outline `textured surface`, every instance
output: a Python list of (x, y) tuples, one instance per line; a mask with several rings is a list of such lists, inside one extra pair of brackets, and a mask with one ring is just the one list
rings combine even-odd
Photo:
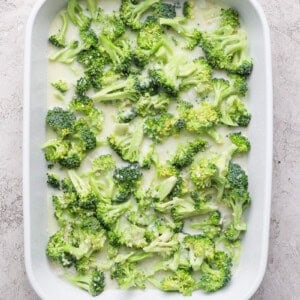
[[(274, 79), (274, 154), (273, 194), (269, 260), (266, 275), (260, 288), (253, 298), (255, 300), (295, 300), (300, 299), (300, 234), (299, 230), (300, 222), (300, 207), (299, 203), (300, 191), (300, 107), (299, 103), (300, 87), (300, 0), (260, 0), (265, 10), (270, 25), (272, 36)], [(31, 9), (36, 0), (0, 0), (0, 136), (2, 141), (0, 145), (0, 276), (0, 300), (33, 300), (38, 298), (32, 290), (25, 275), (23, 255), (22, 194), (21, 168), (22, 160), (22, 105), (23, 61), (24, 36), (25, 24)]]

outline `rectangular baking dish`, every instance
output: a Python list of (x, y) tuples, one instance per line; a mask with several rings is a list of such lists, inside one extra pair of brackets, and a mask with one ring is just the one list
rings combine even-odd
[[(267, 22), (261, 7), (256, 0), (224, 0), (225, 4), (234, 7), (240, 12), (242, 20), (249, 35), (251, 51), (255, 64), (254, 70), (249, 83), (250, 87), (249, 104), (253, 117), (249, 131), (249, 137), (253, 146), (248, 163), (250, 191), (253, 198), (253, 202), (248, 214), (248, 231), (243, 241), (243, 249), (238, 269), (235, 273), (229, 286), (215, 294), (205, 295), (200, 292), (195, 292), (192, 297), (186, 298), (178, 294), (160, 292), (156, 290), (136, 291), (107, 290), (96, 298), (113, 300), (134, 299), (156, 300), (169, 299), (175, 300), (184, 299), (192, 299), (229, 300), (238, 300), (249, 299), (257, 289), (263, 278), (266, 266), (268, 252), (269, 224), (271, 200), (272, 166), (272, 143), (273, 119), (271, 55), (269, 31)], [(47, 300), (64, 300), (68, 299), (77, 300), (93, 299), (88, 294), (72, 286), (55, 275), (48, 262), (45, 252), (48, 236), (48, 221), (47, 192), (43, 154), (40, 148), (46, 133), (44, 122), (44, 118), (47, 111), (47, 38), (50, 25), (55, 16), (66, 5), (66, 0), (42, 0), (37, 2), (28, 21), (25, 52), (24, 122), (23, 175), (24, 193), (25, 257), (27, 274), (34, 289), (41, 298)]]

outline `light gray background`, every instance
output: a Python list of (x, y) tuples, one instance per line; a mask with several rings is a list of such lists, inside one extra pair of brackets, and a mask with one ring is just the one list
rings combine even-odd
[[(270, 25), (272, 37), (274, 81), (274, 155), (273, 192), (269, 260), (267, 271), (261, 287), (253, 298), (255, 300), (296, 300), (300, 299), (300, 152), (300, 0), (259, 0), (263, 6)], [(32, 7), (36, 0), (0, 0), (0, 300), (31, 300), (38, 299), (29, 284), (25, 274), (23, 254), (22, 194), (22, 98), (24, 34), (26, 22)]]

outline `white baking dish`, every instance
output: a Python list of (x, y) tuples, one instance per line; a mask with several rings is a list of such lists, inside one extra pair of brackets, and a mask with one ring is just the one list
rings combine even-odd
[[(45, 133), (44, 117), (47, 110), (47, 37), (50, 25), (55, 16), (65, 5), (66, 0), (40, 0), (35, 6), (28, 23), (26, 42), (25, 70), (24, 119), (24, 163), (23, 167), (24, 193), (25, 251), (25, 257), (27, 273), (31, 283), (35, 290), (41, 298), (46, 300), (91, 299), (88, 294), (72, 286), (55, 275), (48, 262), (45, 252), (48, 236), (47, 228), (48, 222), (47, 194), (44, 164), (44, 158), (40, 147), (45, 138)], [(253, 198), (253, 202), (248, 215), (248, 231), (243, 241), (243, 249), (239, 266), (229, 286), (215, 294), (205, 295), (196, 291), (190, 299), (211, 299), (238, 300), (249, 299), (257, 289), (263, 277), (267, 261), (271, 196), (272, 162), (272, 89), (271, 56), (269, 31), (266, 19), (261, 8), (255, 0), (223, 0), (228, 5), (237, 8), (240, 13), (250, 39), (251, 53), (255, 62), (254, 70), (250, 80), (250, 96), (249, 106), (254, 116), (249, 131), (249, 136), (253, 146), (249, 159), (248, 168), (250, 183), (250, 191)], [(168, 299), (177, 300), (185, 298), (178, 294), (169, 294), (150, 289), (145, 291), (133, 291), (107, 290), (96, 298), (113, 300), (134, 299)]]

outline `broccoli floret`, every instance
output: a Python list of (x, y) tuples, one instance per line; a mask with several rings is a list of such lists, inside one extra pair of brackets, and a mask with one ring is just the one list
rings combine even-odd
[(96, 33), (91, 29), (82, 29), (84, 30), (80, 30), (80, 37), (83, 44), (84, 49), (89, 49), (92, 47), (97, 47), (98, 41), (98, 39)]
[(238, 133), (231, 133), (229, 136), (229, 138), (234, 145), (238, 147), (237, 148), (236, 153), (248, 153), (251, 149), (251, 145), (250, 141), (246, 137), (241, 134), (241, 132), (236, 132)]
[(108, 39), (105, 35), (104, 36), (103, 34), (99, 36), (99, 39), (101, 46), (108, 55), (113, 63), (114, 65), (114, 69), (118, 72), (126, 74), (128, 74), (131, 68), (132, 60), (132, 56), (131, 47), (129, 43), (123, 40), (122, 40), (117, 44)]
[(125, 27), (124, 23), (120, 17), (115, 13), (109, 14), (105, 14), (102, 12), (100, 12), (97, 17), (97, 22), (101, 23), (101, 34), (102, 34), (108, 38), (109, 40), (114, 41), (122, 36), (125, 32)]
[(172, 19), (176, 17), (176, 8), (174, 4), (167, 3), (162, 1), (161, 1), (154, 5), (154, 15), (160, 18), (168, 18)]
[(204, 140), (200, 138), (197, 139), (184, 145), (180, 145), (177, 149), (175, 154), (171, 160), (172, 165), (180, 169), (184, 168), (188, 166), (193, 162), (194, 158), (194, 157), (198, 152), (202, 151), (206, 148), (207, 144), (208, 143)]
[(77, 141), (84, 152), (90, 151), (96, 148), (97, 146), (97, 139), (95, 134), (94, 133), (84, 120), (79, 120), (75, 126), (75, 132), (73, 136), (72, 135), (73, 139)]
[(183, 7), (183, 16), (188, 19), (194, 19), (195, 17), (194, 11), (195, 7), (195, 4), (193, 0), (188, 0), (190, 1), (185, 1)]
[[(91, 19), (87, 16), (84, 14), (83, 9), (80, 5), (78, 0), (68, 0), (67, 9), (68, 14), (70, 19), (74, 25), (79, 27), (81, 29), (88, 29), (91, 23)], [(89, 0), (89, 6), (92, 2), (92, 0)]]
[(214, 256), (215, 250), (215, 246), (213, 242), (209, 238), (201, 236), (202, 235), (197, 235), (195, 236), (186, 236), (184, 239), (184, 245), (189, 251), (189, 253), (190, 263), (194, 271), (199, 271), (203, 262), (205, 258), (212, 259)]
[(122, 215), (130, 209), (132, 205), (131, 202), (128, 202), (116, 205), (104, 203), (105, 202), (99, 202), (97, 206), (97, 217), (98, 219), (105, 228), (111, 228)]
[(72, 133), (73, 133), (76, 117), (73, 113), (68, 110), (64, 110), (61, 108), (57, 107), (48, 111), (46, 118), (46, 124), (57, 133), (60, 137), (64, 137)]
[(247, 41), (247, 37), (245, 32), (240, 29), (236, 29), (229, 25), (223, 26), (212, 32), (206, 32), (202, 33), (201, 42), (201, 47), (205, 53), (206, 57), (209, 62), (214, 68), (223, 69), (228, 71), (234, 73), (246, 76), (252, 72), (253, 67), (253, 63), (252, 59), (248, 56)]
[(201, 236), (202, 235), (207, 237), (211, 239), (213, 239), (219, 235), (221, 231), (221, 227), (222, 221), (221, 213), (219, 211), (215, 211), (211, 213), (210, 213), (207, 218), (202, 221), (198, 223), (193, 223), (189, 226), (194, 229), (201, 230), (202, 232)]
[(104, 289), (105, 285), (105, 278), (104, 273), (96, 269), (94, 269), (86, 273), (78, 273), (75, 275), (70, 275), (72, 274), (65, 275), (65, 278), (75, 285), (88, 292), (93, 296), (96, 296), (102, 293)]
[(162, 290), (162, 291), (171, 292), (177, 291), (181, 293), (185, 296), (190, 296), (195, 289), (195, 281), (192, 276), (191, 273), (185, 270), (178, 269), (172, 274), (164, 278), (161, 282), (153, 278), (149, 278), (148, 280), (156, 287)]
[(223, 104), (221, 108), (221, 115), (222, 113), (221, 122), (224, 124), (230, 126), (235, 126), (247, 127), (249, 124), (251, 120), (251, 115), (246, 107), (245, 103), (238, 97), (236, 96), (230, 96), (226, 102), (223, 102)]
[(152, 50), (156, 48), (161, 44), (163, 37), (163, 30), (158, 21), (156, 17), (148, 17), (146, 21), (143, 25), (141, 29), (139, 30), (137, 38), (137, 43), (138, 45), (141, 49)]
[(143, 117), (148, 116), (154, 116), (158, 114), (165, 113), (169, 107), (170, 99), (169, 97), (163, 94), (152, 96), (149, 94), (145, 94), (144, 96), (140, 97), (139, 101), (136, 104), (136, 110), (139, 115)]
[(231, 81), (230, 81), (223, 79), (218, 79), (214, 78), (212, 82), (213, 82), (213, 87), (215, 102), (216, 107), (220, 107), (223, 103), (224, 100), (233, 95), (244, 97), (246, 94), (248, 90), (247, 82), (245, 77), (231, 74), (230, 77)]
[(233, 28), (238, 28), (240, 27), (239, 14), (234, 8), (230, 8), (226, 9), (221, 9), (220, 18), (221, 16), (220, 25), (221, 26), (230, 26)]
[(105, 155), (101, 155), (95, 158), (92, 162), (92, 169), (91, 173), (94, 174), (99, 174), (99, 175), (104, 172), (109, 171), (115, 168), (116, 163), (112, 155), (111, 154), (107, 154)]
[(50, 140), (45, 143), (42, 148), (44, 152), (45, 158), (47, 162), (56, 163), (67, 155), (69, 150), (69, 143), (65, 141), (56, 139), (52, 140)]
[(136, 110), (135, 107), (133, 107), (131, 102), (124, 102), (122, 103), (121, 103), (117, 113), (117, 118), (120, 124), (121, 123), (128, 123), (135, 119), (138, 115)]
[(58, 62), (66, 64), (70, 64), (73, 63), (73, 62), (82, 49), (82, 47), (79, 47), (79, 43), (76, 41), (71, 41), (65, 48), (58, 51), (49, 58), (50, 61), (54, 62)]
[(208, 202), (208, 203), (203, 200), (204, 199), (199, 199), (195, 200), (190, 197), (180, 198), (180, 200), (176, 197), (171, 201), (176, 201), (176, 205), (175, 206), (172, 210), (171, 212), (173, 217), (176, 221), (181, 220), (192, 217), (197, 216), (203, 215), (217, 210), (216, 206)]
[(132, 29), (137, 30), (141, 28), (142, 27), (142, 23), (141, 18), (154, 4), (159, 2), (161, 0), (146, 0), (141, 2), (137, 4), (135, 4), (130, 0), (122, 0), (122, 3), (120, 9), (120, 15), (124, 23)]
[(177, 18), (170, 19), (164, 18), (160, 18), (160, 24), (163, 25), (170, 27), (175, 31), (182, 37), (187, 41), (187, 43), (186, 47), (191, 50), (195, 48), (199, 43), (201, 38), (201, 32), (194, 28), (190, 28), (186, 26), (188, 19), (184, 17), (175, 17)]
[(73, 152), (72, 151), (68, 153), (68, 155), (59, 160), (59, 164), (63, 167), (67, 169), (76, 169), (80, 167), (82, 159), (82, 153), (78, 153), (77, 151)]
[(202, 95), (204, 96), (208, 94), (211, 90), (212, 88), (212, 70), (210, 66), (204, 58), (201, 58), (194, 60), (193, 64), (189, 65), (190, 70), (194, 70), (191, 74), (181, 79), (181, 85), (179, 85), (183, 88), (187, 88), (194, 87), (198, 95)]
[(118, 101), (122, 101), (129, 100), (133, 102), (137, 101), (139, 96), (139, 92), (135, 77), (129, 76), (128, 78), (124, 79), (116, 80), (115, 82), (111, 83), (107, 86), (103, 87), (104, 88), (92, 96), (92, 99), (96, 102), (101, 102)]
[(163, 178), (167, 177), (178, 176), (179, 174), (179, 170), (172, 165), (168, 163), (164, 165), (157, 165), (156, 171), (158, 178)]
[(97, 205), (98, 199), (94, 192), (93, 191), (90, 185), (83, 180), (76, 172), (72, 170), (73, 171), (68, 171), (68, 175), (79, 197), (78, 202), (79, 206), (86, 209), (95, 209), (96, 205)]
[(240, 236), (241, 232), (240, 230), (236, 229), (234, 223), (230, 223), (225, 229), (224, 231), (224, 235), (226, 239), (230, 242), (234, 242), (238, 240)]
[(56, 175), (52, 173), (47, 173), (47, 183), (52, 187), (56, 189), (60, 189), (60, 178)]
[(66, 33), (68, 28), (69, 22), (68, 15), (66, 11), (62, 11), (60, 14), (60, 17), (62, 21), (62, 26), (57, 34), (51, 35), (49, 38), (49, 42), (53, 45), (58, 48), (64, 48), (66, 45)]
[(147, 246), (142, 249), (147, 253), (156, 253), (164, 256), (169, 255), (177, 250), (179, 245), (178, 238), (177, 234), (172, 233), (174, 232), (169, 231), (165, 231), (153, 240), (152, 239), (151, 243)]
[(52, 83), (50, 84), (57, 90), (62, 93), (66, 93), (68, 90), (69, 89), (68, 86), (67, 82), (63, 81), (64, 80), (60, 80)]
[(123, 160), (131, 162), (138, 162), (140, 154), (141, 149), (140, 149), (143, 139), (143, 121), (139, 119), (131, 123), (121, 124), (117, 124), (115, 128), (113, 133), (108, 137), (108, 141), (110, 146)]
[(144, 123), (144, 134), (155, 142), (160, 143), (166, 138), (171, 136), (177, 132), (175, 125), (176, 124), (176, 120), (174, 116), (168, 113), (164, 113), (159, 115), (151, 116), (147, 117)]
[(168, 178), (163, 180), (163, 181), (156, 185), (153, 185), (153, 187), (151, 187), (149, 193), (152, 198), (160, 202), (163, 200), (171, 193), (177, 182), (177, 177), (175, 176), (173, 176)]
[(187, 196), (185, 195), (189, 193), (189, 184), (186, 178), (183, 177), (179, 175), (177, 178), (177, 180), (176, 184), (173, 189), (171, 193), (169, 194), (169, 198), (171, 199), (175, 197), (182, 197)]
[(196, 283), (196, 287), (201, 289), (207, 292), (214, 292), (224, 287), (230, 281), (231, 277), (231, 269), (232, 263), (230, 257), (226, 253), (218, 251), (220, 252), (216, 252), (213, 259), (210, 259), (203, 263), (201, 267), (201, 276), (199, 282)]
[(231, 187), (247, 189), (248, 187), (248, 177), (244, 170), (241, 167), (241, 166), (235, 163), (230, 163), (229, 165), (227, 179)]
[(146, 278), (145, 274), (137, 269), (136, 264), (132, 263), (118, 263), (113, 266), (111, 270), (111, 278), (116, 280), (121, 289), (128, 289), (134, 287), (140, 288), (143, 289), (145, 288), (145, 284)]
[(130, 224), (123, 224), (125, 223), (119, 221), (112, 231), (112, 233), (117, 239), (119, 244), (130, 248), (134, 247), (135, 248), (142, 248), (146, 246), (147, 242), (145, 236), (146, 230), (143, 228), (136, 225)]

